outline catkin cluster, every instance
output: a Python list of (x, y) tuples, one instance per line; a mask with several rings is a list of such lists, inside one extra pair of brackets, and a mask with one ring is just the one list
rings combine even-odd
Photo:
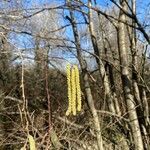
[(82, 107), (81, 98), (81, 92), (80, 83), (79, 70), (77, 66), (75, 64), (72, 68), (70, 64), (68, 64), (67, 67), (67, 77), (68, 93), (68, 109), (66, 113), (67, 116), (72, 113), (74, 115), (76, 115), (77, 111), (81, 111), (81, 105)]

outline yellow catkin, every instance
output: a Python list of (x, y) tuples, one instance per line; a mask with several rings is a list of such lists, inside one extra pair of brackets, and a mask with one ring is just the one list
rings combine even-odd
[(67, 116), (71, 113), (72, 109), (72, 96), (71, 92), (72, 94), (71, 89), (72, 91), (71, 86), (71, 67), (69, 63), (66, 68), (67, 75), (67, 79), (68, 91), (68, 110), (66, 112), (66, 116)]
[(75, 76), (75, 70), (76, 69), (72, 68), (71, 73), (71, 81), (72, 95), (72, 109), (73, 115), (76, 115), (76, 83), (75, 79), (76, 81)]
[(76, 83), (76, 87), (77, 99), (77, 110), (80, 111), (81, 111), (82, 104), (81, 99), (81, 92), (80, 83), (79, 70), (77, 65), (74, 66), (75, 70)]
[(28, 137), (29, 142), (30, 150), (36, 150), (35, 141), (33, 137), (29, 134)]

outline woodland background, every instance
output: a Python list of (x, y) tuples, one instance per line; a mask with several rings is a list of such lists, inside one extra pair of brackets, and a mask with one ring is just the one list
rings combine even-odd
[[(64, 0), (1, 0), (0, 3), (0, 150), (12, 150), (29, 149), (28, 134), (32, 135), (36, 143), (37, 150), (55, 150), (57, 149), (68, 150), (150, 150), (150, 112), (149, 108), (150, 104), (150, 8), (150, 0)], [(65, 114), (68, 106), (67, 93), (66, 68), (67, 63), (78, 65), (80, 70), (82, 97), (82, 111), (75, 116), (71, 115), (66, 117)]]

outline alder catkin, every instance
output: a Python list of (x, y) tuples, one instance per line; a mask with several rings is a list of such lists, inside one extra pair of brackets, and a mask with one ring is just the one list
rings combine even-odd
[(71, 69), (71, 65), (69, 63), (66, 68), (67, 74), (67, 78), (68, 94), (68, 108), (66, 112), (66, 116), (67, 116), (72, 113), (74, 114), (72, 115), (76, 115), (77, 111), (81, 111), (82, 104), (81, 97), (80, 79), (78, 66), (76, 65), (74, 65)]
[(69, 63), (66, 68), (67, 75), (67, 79), (68, 93), (68, 109), (66, 113), (66, 117), (67, 116), (71, 113), (72, 109), (72, 96), (71, 92), (72, 94), (71, 89), (71, 67)]
[(74, 66), (71, 71), (71, 82), (72, 94), (72, 98), (71, 96), (72, 102), (72, 109), (73, 115), (76, 115), (76, 82), (75, 75), (75, 71)]
[(77, 65), (74, 66), (75, 70), (75, 74), (76, 82), (76, 86), (77, 100), (77, 110), (80, 111), (81, 111), (81, 104), (82, 106), (81, 99), (81, 92), (80, 83), (79, 70)]

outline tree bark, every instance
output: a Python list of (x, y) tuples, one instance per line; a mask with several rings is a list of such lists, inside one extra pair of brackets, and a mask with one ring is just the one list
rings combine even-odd
[[(126, 38), (125, 29), (125, 25), (126, 24), (122, 23), (126, 21), (126, 16), (122, 10), (120, 10), (119, 19), (120, 20), (118, 28), (119, 51), (120, 63), (121, 67), (122, 81), (125, 98), (126, 103), (130, 121), (130, 125), (134, 142), (134, 144), (135, 150), (144, 150), (143, 145), (142, 137), (137, 115), (136, 110), (136, 105), (134, 101), (133, 95), (131, 93), (131, 81), (129, 76), (129, 72), (127, 55), (126, 42), (125, 44)], [(124, 10), (127, 10), (126, 1), (127, 0), (121, 0), (120, 3), (120, 4)]]
[[(132, 83), (133, 87), (134, 95), (137, 105), (139, 105), (138, 109), (137, 107), (137, 112), (140, 124), (141, 129), (143, 134), (145, 133), (147, 136), (147, 129), (148, 131), (147, 125), (149, 121), (149, 116), (148, 118), (146, 114), (145, 113), (147, 107), (148, 109), (148, 106), (146, 94), (145, 89), (142, 87), (141, 86), (142, 90), (142, 98), (141, 100), (139, 88), (138, 84), (140, 80), (138, 74), (138, 62), (137, 57), (138, 53), (137, 49), (136, 34), (136, 30), (137, 29), (133, 28), (130, 30), (132, 31), (131, 34), (131, 45), (132, 61)], [(132, 3), (132, 11), (135, 16), (136, 14), (136, 0), (133, 0)], [(135, 28), (136, 26), (136, 24), (135, 20), (132, 19), (132, 24)], [(146, 149), (147, 145), (146, 142), (144, 142), (144, 146)], [(143, 100), (143, 104), (142, 102)], [(144, 140), (146, 141), (146, 139)], [(145, 136), (144, 137), (145, 139)]]
[(70, 8), (70, 18), (69, 20), (72, 26), (73, 33), (76, 45), (77, 52), (77, 56), (81, 67), (83, 77), (85, 92), (90, 110), (93, 116), (93, 118), (95, 130), (97, 141), (98, 149), (100, 150), (104, 150), (102, 138), (101, 131), (100, 121), (96, 110), (95, 107), (93, 97), (91, 92), (91, 88), (90, 87), (88, 74), (86, 63), (82, 56), (81, 49), (81, 47), (78, 33), (77, 26), (72, 10), (71, 5), (71, 4), (68, 0), (68, 4)]
[(110, 87), (109, 82), (108, 76), (107, 76), (105, 68), (100, 56), (100, 52), (97, 41), (96, 36), (94, 29), (93, 23), (91, 19), (92, 17), (91, 2), (91, 0), (89, 0), (89, 16), (88, 14), (89, 22), (89, 29), (92, 43), (94, 50), (94, 52), (97, 57), (96, 56), (96, 61), (98, 65), (99, 72), (101, 76), (103, 82), (106, 98), (107, 103), (108, 105), (109, 111), (110, 111), (114, 113), (116, 113), (114, 105), (113, 98), (112, 96)]

